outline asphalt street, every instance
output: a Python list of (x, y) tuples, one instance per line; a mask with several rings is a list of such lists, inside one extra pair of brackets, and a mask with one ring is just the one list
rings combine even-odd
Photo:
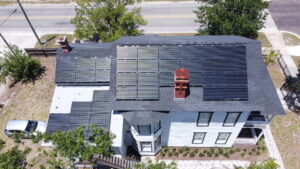
[[(147, 25), (142, 27), (146, 33), (185, 33), (197, 32), (198, 24), (193, 21), (197, 18), (193, 12), (198, 5), (196, 2), (190, 1), (188, 2), (151, 2), (153, 3), (147, 2), (134, 5), (142, 8), (142, 14), (148, 23)], [(74, 28), (70, 21), (75, 15), (75, 4), (59, 5), (55, 5), (23, 5), (31, 21), (38, 32), (42, 33), (46, 33), (50, 32), (57, 33), (72, 32)], [(0, 30), (1, 32), (12, 31), (30, 31), (29, 25), (26, 21), (24, 16), (20, 9), (17, 5), (11, 5), (13, 6), (0, 7), (0, 24), (17, 8), (17, 10), (8, 18), (4, 24), (0, 25)]]
[(279, 30), (286, 31), (290, 31), (300, 35), (300, 0), (272, 0), (272, 1), (270, 5), (269, 10)]

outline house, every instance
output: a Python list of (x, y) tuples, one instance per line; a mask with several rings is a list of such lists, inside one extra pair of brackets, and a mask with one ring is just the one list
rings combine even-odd
[(169, 37), (149, 36), (123, 37), (111, 43), (82, 43), (69, 45), (64, 38), (59, 39), (63, 49), (58, 49), (56, 71), (56, 85), (48, 121), (47, 132), (52, 133), (58, 130), (67, 131), (72, 130), (80, 125), (85, 126), (85, 134), (88, 139), (90, 134), (89, 125), (94, 124), (117, 135), (113, 142), (113, 147), (117, 155), (124, 156), (128, 147), (133, 147), (142, 155), (154, 155), (164, 146), (217, 147), (230, 147), (237, 144), (255, 144), (262, 136), (267, 126), (275, 116), (285, 114), (272, 82), (263, 61), (260, 42), (237, 36), (183, 36)]

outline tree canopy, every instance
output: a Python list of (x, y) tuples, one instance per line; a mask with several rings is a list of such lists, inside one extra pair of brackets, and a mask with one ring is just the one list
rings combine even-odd
[(76, 38), (82, 39), (107, 41), (111, 41), (115, 40), (124, 35), (133, 36), (140, 34), (142, 32), (137, 28), (141, 25), (145, 25), (146, 21), (142, 17), (140, 13), (142, 9), (138, 8), (133, 8), (129, 11), (127, 8), (128, 5), (132, 5), (136, 2), (141, 0), (99, 0), (77, 0), (78, 7), (76, 7), (76, 16), (70, 22), (75, 25), (76, 29), (74, 35), (75, 33)]
[(5, 82), (7, 78), (8, 78), (15, 82), (19, 82), (19, 81), (23, 83), (35, 80), (37, 78), (43, 73), (44, 69), (41, 65), (40, 61), (32, 57), (31, 57), (24, 51), (18, 47), (14, 45), (10, 46), (14, 52), (6, 50), (3, 53), (5, 58), (0, 60), (0, 81)]
[(3, 168), (12, 169), (21, 169), (25, 167), (26, 165), (26, 158), (27, 154), (32, 150), (29, 148), (27, 148), (23, 151), (19, 150), (17, 146), (16, 146), (3, 153), (0, 153), (0, 169), (5, 169)]
[(46, 133), (44, 136), (45, 143), (51, 141), (55, 145), (54, 149), (63, 157), (68, 158), (73, 164), (76, 160), (83, 161), (88, 161), (93, 162), (93, 156), (101, 154), (105, 156), (110, 156), (114, 153), (111, 148), (112, 146), (112, 140), (116, 137), (109, 132), (104, 131), (102, 128), (97, 128), (96, 125), (92, 125), (91, 128), (92, 132), (89, 138), (89, 141), (86, 140), (84, 133), (84, 126), (79, 127), (72, 131), (65, 133), (61, 131), (58, 131), (51, 135)]
[(196, 22), (200, 23), (200, 27), (198, 31), (200, 34), (215, 35), (237, 35), (255, 39), (258, 37), (258, 30), (264, 27), (265, 21), (268, 13), (264, 10), (268, 8), (269, 2), (262, 0), (200, 0), (195, 0), (201, 3), (201, 6), (196, 9), (195, 13), (197, 18)]

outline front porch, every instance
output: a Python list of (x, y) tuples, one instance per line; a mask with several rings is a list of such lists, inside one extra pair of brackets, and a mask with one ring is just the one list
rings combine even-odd
[(265, 129), (263, 128), (242, 128), (242, 129), (239, 134), (234, 144), (236, 145), (241, 144), (256, 144), (259, 139), (263, 136), (264, 132)]

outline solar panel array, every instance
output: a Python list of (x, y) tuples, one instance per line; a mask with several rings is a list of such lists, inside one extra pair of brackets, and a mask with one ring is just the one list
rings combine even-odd
[(78, 83), (95, 82), (99, 83), (104, 82), (109, 82), (110, 80), (110, 67), (111, 59), (109, 58), (95, 58), (97, 57), (89, 58), (84, 58), (70, 57), (64, 56), (66, 57), (59, 57), (57, 58), (56, 79), (56, 83)]
[(182, 46), (168, 45), (166, 46), (131, 46), (117, 47), (117, 68), (116, 97), (120, 100), (128, 99), (137, 100), (158, 100), (159, 96), (159, 87), (169, 86), (173, 86), (174, 80), (174, 71), (178, 68), (185, 68), (189, 69), (190, 75), (190, 86), (200, 86), (204, 88), (204, 100), (247, 100), (248, 96), (247, 77), (247, 71), (245, 46), (197, 45), (184, 45)]
[(108, 100), (109, 91), (94, 91), (93, 96), (93, 102), (72, 102), (71, 111), (70, 113), (50, 113), (48, 121), (47, 129), (46, 131), (51, 134), (59, 130), (65, 132), (73, 130), (80, 126), (85, 126), (84, 133), (87, 139), (92, 134), (91, 129), (91, 125), (95, 123), (98, 128), (102, 128), (108, 131), (110, 124), (110, 114), (108, 106), (109, 105)]

